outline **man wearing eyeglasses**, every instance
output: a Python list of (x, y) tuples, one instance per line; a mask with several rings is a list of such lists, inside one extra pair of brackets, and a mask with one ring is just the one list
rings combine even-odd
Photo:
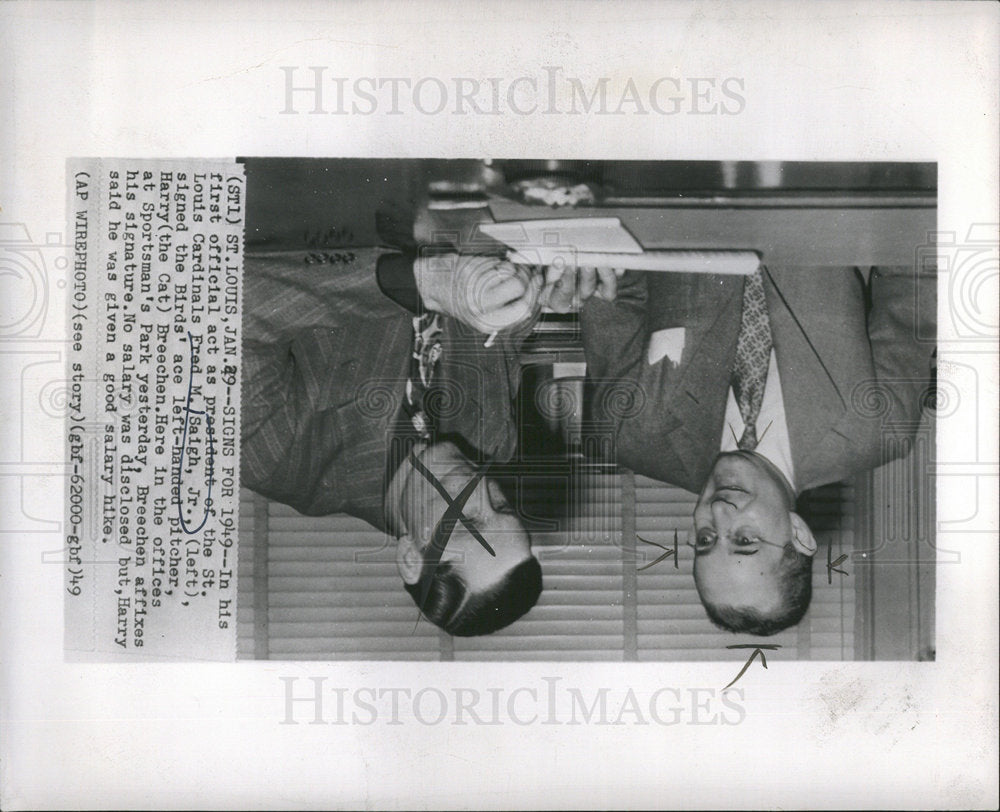
[[(484, 466), (488, 462), (510, 459), (516, 438), (511, 405), (520, 377), (517, 352), (535, 314), (542, 283), (535, 275), (491, 257), (460, 257), (453, 253), (421, 258), (371, 247), (324, 253), (324, 263), (309, 262), (317, 253), (292, 251), (249, 256), (245, 262), (241, 472), (244, 485), (310, 516), (347, 512), (397, 536), (397, 563), (402, 580), (427, 618), (453, 635), (487, 634), (508, 625), (533, 607), (541, 591), (541, 571), (531, 552), (529, 536)], [(483, 346), (490, 333), (497, 334), (490, 348)]]
[[(541, 570), (531, 551), (530, 538), (487, 469), (512, 457), (517, 436), (511, 405), (520, 380), (518, 350), (541, 306), (541, 296), (578, 296), (576, 270), (545, 285), (543, 273), (491, 257), (427, 251), (419, 255), (371, 248), (321, 252), (286, 252), (248, 256), (245, 267), (241, 471), (245, 486), (308, 515), (348, 513), (396, 535), (396, 561), (403, 584), (426, 617), (453, 636), (489, 634), (515, 621), (536, 603), (542, 588)], [(580, 273), (582, 294), (614, 296), (614, 278), (598, 283), (596, 271)]]
[[(580, 316), (589, 376), (588, 409), (593, 423), (613, 429), (616, 463), (700, 495), (694, 512), (695, 582), (703, 605), (714, 624), (735, 632), (769, 635), (800, 622), (811, 600), (811, 567), (817, 544), (808, 526), (794, 510), (797, 494), (879, 465), (907, 451), (932, 384), (936, 328), (936, 272), (928, 267), (847, 268), (762, 266), (751, 277), (627, 272), (614, 302), (590, 299)], [(612, 394), (624, 383), (633, 388), (630, 406), (624, 409)]]

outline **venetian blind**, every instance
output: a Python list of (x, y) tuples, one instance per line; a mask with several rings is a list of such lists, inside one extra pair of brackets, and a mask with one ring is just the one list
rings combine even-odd
[[(691, 573), (694, 553), (685, 543), (695, 496), (628, 472), (608, 472), (581, 466), (566, 476), (538, 479), (518, 502), (526, 518), (543, 571), (545, 589), (537, 605), (517, 623), (490, 636), (452, 639), (425, 621), (416, 622), (416, 610), (395, 569), (393, 546), (365, 523), (347, 516), (304, 517), (286, 506), (243, 492), (240, 530), (239, 656), (292, 660), (385, 659), (691, 661), (746, 658), (746, 651), (725, 648), (731, 644), (761, 642), (782, 646), (768, 658), (837, 660), (854, 658), (854, 587), (851, 575), (827, 574), (826, 561), (849, 555), (838, 567), (850, 573), (854, 515), (853, 488), (841, 484), (812, 491), (803, 506), (821, 544), (813, 572), (813, 601), (800, 625), (767, 639), (736, 635), (714, 628), (697, 598)], [(675, 529), (678, 534), (678, 563), (669, 557), (647, 570), (638, 570), (665, 552), (648, 541), (673, 549)], [(567, 516), (552, 515), (552, 505), (568, 505)]]

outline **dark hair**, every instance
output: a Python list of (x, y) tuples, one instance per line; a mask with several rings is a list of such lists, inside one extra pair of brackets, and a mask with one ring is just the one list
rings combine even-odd
[(422, 612), (431, 622), (453, 636), (473, 636), (489, 634), (503, 628), (517, 620), (535, 605), (542, 590), (542, 574), (538, 560), (532, 555), (509, 571), (497, 584), (479, 594), (472, 594), (456, 568), (448, 562), (439, 562), (436, 567), (424, 565), (417, 584), (403, 584), (419, 608), (423, 588), (428, 588)]
[(710, 619), (716, 626), (729, 631), (764, 636), (769, 636), (799, 623), (810, 605), (812, 589), (812, 557), (799, 553), (790, 542), (785, 545), (779, 567), (779, 588), (781, 600), (779, 607), (773, 614), (766, 615), (753, 608), (713, 604), (706, 600), (699, 589), (699, 596)]

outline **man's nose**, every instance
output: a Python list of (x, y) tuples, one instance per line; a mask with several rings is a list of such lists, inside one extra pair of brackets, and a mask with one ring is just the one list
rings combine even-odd
[(699, 502), (696, 507), (693, 513), (692, 520), (693, 528), (704, 526), (711, 522), (712, 515), (709, 504), (703, 502)]
[(728, 527), (733, 515), (736, 511), (728, 502), (718, 501), (711, 505), (713, 521), (716, 531), (720, 536), (724, 534)]
[(508, 507), (508, 503), (498, 481), (491, 477), (485, 478), (486, 486), (486, 491), (491, 507), (496, 510), (504, 509)]

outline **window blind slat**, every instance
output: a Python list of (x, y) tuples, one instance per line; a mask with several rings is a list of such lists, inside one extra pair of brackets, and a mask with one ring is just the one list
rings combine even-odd
[(315, 653), (324, 658), (337, 659), (353, 659), (354, 655), (364, 652), (379, 652), (383, 654), (384, 659), (393, 659), (393, 655), (398, 652), (425, 653), (434, 659), (438, 659), (437, 644), (437, 631), (431, 636), (416, 635), (411, 638), (389, 638), (369, 637), (361, 644), (356, 638), (339, 636), (319, 637), (315, 636), (301, 637), (288, 637), (284, 636), (272, 638), (271, 645), (272, 656), (293, 653)]
[(516, 658), (512, 657), (509, 651), (503, 649), (494, 651), (482, 650), (455, 652), (454, 659), (458, 661), (495, 661), (502, 662), (515, 660), (527, 662), (552, 661), (576, 662), (620, 661), (622, 657), (621, 651), (613, 649), (600, 649), (556, 650), (552, 649), (538, 650), (532, 648), (519, 651)]
[(239, 495), (238, 530), (237, 541), (237, 594), (236, 607), (237, 629), (237, 642), (236, 653), (237, 659), (252, 659), (255, 654), (255, 624), (256, 618), (254, 610), (254, 515), (255, 510), (253, 492), (241, 487)]

